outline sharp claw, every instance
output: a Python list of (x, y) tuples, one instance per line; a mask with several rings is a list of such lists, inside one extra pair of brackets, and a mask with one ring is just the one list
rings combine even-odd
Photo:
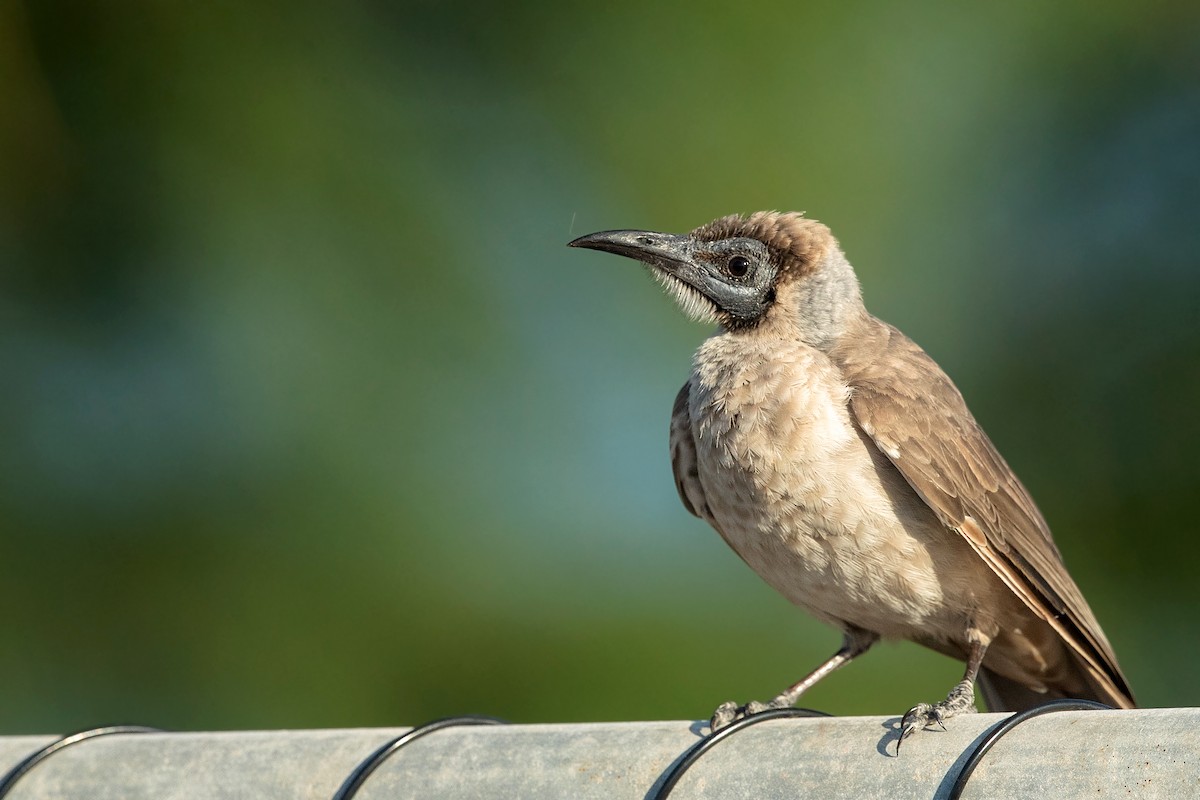
[(934, 704), (921, 703), (907, 711), (902, 719), (900, 737), (897, 744), (897, 755), (900, 747), (899, 742), (910, 736), (918, 730), (928, 729), (936, 725), (943, 731), (947, 730), (944, 722), (959, 714), (974, 711), (973, 703), (974, 699), (973, 692), (957, 687), (944, 700)]
[(912, 735), (917, 731), (928, 727), (933, 720), (941, 724), (939, 717), (935, 708), (925, 704), (918, 704), (905, 713), (900, 724), (900, 733), (897, 742), (896, 753), (898, 757), (902, 741)]

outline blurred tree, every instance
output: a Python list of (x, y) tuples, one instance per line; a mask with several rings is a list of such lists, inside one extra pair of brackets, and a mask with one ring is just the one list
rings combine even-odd
[[(723, 699), (764, 695), (828, 652), (837, 636), (787, 607), (677, 505), (665, 453), (668, 408), (700, 337), (636, 271), (564, 251), (573, 234), (624, 225), (683, 230), (730, 211), (799, 207), (830, 223), (860, 271), (870, 307), (911, 334), (948, 368), (1003, 451), (1031, 487), (1145, 704), (1200, 702), (1189, 623), (1197, 608), (1190, 501), (1200, 486), (1196, 315), (1200, 14), (1185, 5), (1120, 3), (858, 6), (825, 2), (716, 5), (383, 3), (178, 5), (145, 1), (0, 3), (0, 374), (0, 592), (5, 732), (70, 729), (115, 719), (196, 728), (404, 724), (471, 709), (528, 721), (702, 716)], [(940, 657), (900, 645), (819, 686), (806, 702), (839, 713), (887, 713), (939, 695), (958, 669)]]

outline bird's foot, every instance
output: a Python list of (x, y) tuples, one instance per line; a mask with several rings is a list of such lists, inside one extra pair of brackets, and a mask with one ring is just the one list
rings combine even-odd
[(964, 713), (974, 713), (976, 709), (973, 682), (964, 680), (956, 684), (944, 700), (933, 704), (921, 703), (910, 709), (904, 716), (901, 722), (900, 736), (897, 742), (897, 754), (902, 741), (917, 731), (929, 728), (935, 725), (943, 728), (946, 720)]
[(752, 701), (740, 706), (733, 701), (725, 702), (718, 707), (713, 714), (710, 721), (710, 730), (714, 733), (738, 720), (771, 710), (791, 707), (794, 703), (781, 696), (767, 703)]

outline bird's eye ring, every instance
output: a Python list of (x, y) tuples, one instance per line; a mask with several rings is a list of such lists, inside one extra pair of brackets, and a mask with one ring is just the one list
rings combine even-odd
[(750, 266), (750, 261), (746, 257), (739, 255), (735, 255), (728, 260), (727, 267), (728, 273), (734, 277), (743, 277), (749, 272)]

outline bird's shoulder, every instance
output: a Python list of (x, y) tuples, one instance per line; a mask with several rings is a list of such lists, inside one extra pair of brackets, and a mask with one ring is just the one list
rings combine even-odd
[(896, 328), (872, 317), (855, 335), (830, 353), (850, 387), (850, 415), (946, 524), (959, 528), (969, 516), (982, 530), (990, 545), (1006, 553), (1015, 546), (1027, 551), (1043, 551), (1055, 560), (1061, 559), (1047, 525), (1031, 496), (974, 418), (957, 386), (925, 351)]

